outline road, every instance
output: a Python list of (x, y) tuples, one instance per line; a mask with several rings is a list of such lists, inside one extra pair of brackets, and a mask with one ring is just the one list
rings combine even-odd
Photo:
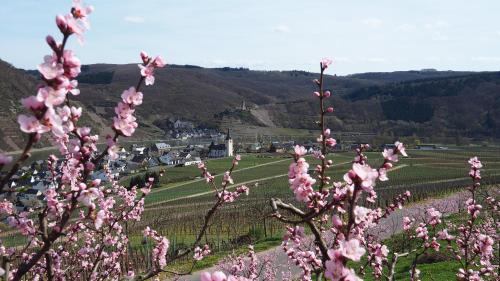
[[(464, 191), (449, 195), (443, 198), (431, 199), (406, 206), (404, 208), (393, 213), (379, 222), (379, 224), (369, 232), (376, 235), (381, 239), (385, 239), (402, 230), (402, 218), (407, 216), (419, 218), (425, 215), (425, 210), (431, 207), (434, 207), (445, 215), (458, 212), (461, 205), (459, 202), (465, 201), (467, 193)], [(285, 271), (289, 270), (288, 259), (284, 252), (281, 249), (281, 247), (276, 247), (256, 254), (260, 258), (269, 255), (273, 258), (275, 264), (280, 265), (277, 272)], [(182, 277), (178, 280), (187, 281), (199, 281), (201, 273), (205, 271), (213, 272), (220, 269), (216, 266), (215, 266), (196, 272), (191, 275)], [(293, 265), (291, 267), (294, 276), (300, 274), (300, 269)]]

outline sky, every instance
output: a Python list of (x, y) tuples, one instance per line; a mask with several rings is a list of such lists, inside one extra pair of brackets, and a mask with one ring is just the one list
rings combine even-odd
[[(144, 50), (152, 55), (161, 54), (168, 63), (199, 65), (205, 67), (244, 67), (256, 70), (302, 70), (318, 72), (320, 58), (329, 57), (335, 61), (329, 73), (342, 75), (355, 73), (380, 71), (415, 70), (426, 68), (446, 70), (494, 71), (500, 69), (500, 0), (342, 0), (88, 0), (84, 2), (93, 5), (96, 11), (90, 16), (91, 28), (85, 35), (85, 42), (82, 47), (73, 39), (69, 45), (84, 64), (95, 63), (134, 63), (139, 61), (139, 51)], [(55, 23), (55, 15), (67, 13), (71, 4), (70, 0), (0, 0), (0, 58), (20, 68), (33, 69), (42, 61), (42, 57), (50, 52), (44, 41), (46, 34), (59, 35)]]

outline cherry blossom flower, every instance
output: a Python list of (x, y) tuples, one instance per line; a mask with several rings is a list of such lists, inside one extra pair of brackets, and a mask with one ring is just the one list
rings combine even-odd
[(441, 213), (433, 208), (429, 208), (428, 210), (427, 208), (428, 222), (431, 226), (435, 226), (440, 223), (441, 223)]
[(343, 256), (354, 261), (359, 261), (366, 251), (361, 245), (360, 247), (360, 243), (358, 239), (351, 239), (347, 241), (344, 240), (339, 242), (339, 250), (342, 255)]
[(304, 146), (295, 145), (294, 150), (295, 155), (299, 157), (306, 155), (307, 151)]
[(141, 105), (143, 101), (143, 95), (141, 92), (137, 92), (135, 88), (136, 87), (130, 87), (129, 89), (124, 91), (121, 96), (124, 103), (130, 104), (136, 106)]
[(333, 60), (332, 60), (328, 58), (323, 58), (320, 63), (321, 64), (321, 68), (324, 69), (328, 68), (328, 66), (332, 64)]
[(11, 163), (13, 158), (12, 157), (2, 153), (0, 153), (0, 165), (5, 165)]
[(219, 271), (216, 271), (212, 273), (207, 272), (203, 272), (201, 275), (201, 281), (228, 281), (227, 277), (223, 272)]
[(44, 62), (38, 66), (38, 70), (43, 77), (48, 80), (52, 80), (61, 75), (64, 73), (64, 69), (62, 64), (58, 62), (57, 56), (53, 55), (48, 55), (44, 57)]
[(50, 128), (41, 124), (40, 123), (37, 118), (33, 116), (23, 115), (19, 115), (18, 118), (18, 123), (20, 124), (20, 128), (22, 132), (29, 133), (36, 133), (41, 134), (50, 131)]

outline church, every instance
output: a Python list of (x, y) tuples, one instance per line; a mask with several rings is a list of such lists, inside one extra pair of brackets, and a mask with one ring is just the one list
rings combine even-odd
[(208, 148), (209, 148), (208, 157), (210, 158), (229, 157), (233, 156), (233, 141), (231, 137), (228, 128), (226, 137), (224, 143), (220, 144), (214, 144), (214, 142), (212, 142)]

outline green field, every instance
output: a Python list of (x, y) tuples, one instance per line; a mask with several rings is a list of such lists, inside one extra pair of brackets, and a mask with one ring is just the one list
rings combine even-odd
[[(276, 245), (276, 241), (282, 235), (283, 225), (270, 217), (269, 197), (277, 197), (287, 201), (293, 201), (293, 195), (289, 188), (287, 174), (292, 159), (289, 155), (269, 154), (244, 154), (233, 174), (235, 183), (230, 189), (244, 184), (250, 187), (250, 195), (239, 197), (236, 202), (224, 205), (215, 215), (203, 241), (216, 251), (223, 253), (244, 247), (245, 243), (264, 243), (263, 245)], [(185, 247), (194, 241), (205, 214), (215, 201), (214, 192), (200, 176), (200, 170), (195, 166), (167, 168), (157, 187), (146, 198), (146, 206), (142, 220), (129, 225), (133, 250), (141, 252), (145, 246), (140, 244), (142, 235), (140, 231), (146, 226), (150, 226), (169, 238), (171, 242), (171, 251)], [(500, 150), (491, 150), (475, 149), (468, 150), (424, 151), (408, 150), (410, 157), (401, 159), (388, 175), (390, 181), (377, 183), (378, 199), (371, 207), (386, 205), (392, 198), (408, 189), (413, 193), (411, 201), (418, 201), (429, 197), (442, 196), (463, 188), (469, 184), (467, 159), (477, 154), (484, 163), (483, 180), (484, 184), (500, 183)], [(350, 168), (354, 153), (350, 152), (340, 152), (329, 155), (335, 165), (327, 171), (334, 181), (342, 181), (342, 177)], [(231, 158), (210, 159), (206, 163), (209, 170), (215, 177), (216, 184), (220, 185), (222, 175), (231, 165)], [(3, 235), (2, 240), (9, 245), (19, 245), (25, 239), (18, 234)], [(374, 168), (382, 162), (381, 152), (368, 152), (369, 162)], [(311, 171), (319, 161), (311, 156), (307, 156)], [(445, 268), (450, 264), (426, 264), (421, 266), (422, 272), (427, 266)], [(437, 271), (433, 278), (446, 277)], [(400, 270), (402, 275), (406, 269), (403, 261)], [(202, 266), (208, 266), (212, 264), (207, 260)], [(122, 184), (129, 184), (125, 178)], [(209, 260), (215, 262), (215, 257)]]

